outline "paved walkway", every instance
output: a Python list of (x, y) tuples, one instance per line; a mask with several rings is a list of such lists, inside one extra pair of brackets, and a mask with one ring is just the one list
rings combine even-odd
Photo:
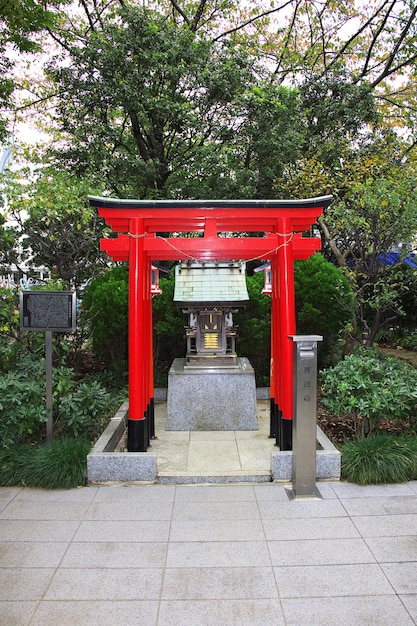
[(289, 500), (289, 486), (275, 483), (215, 485), (129, 485), (93, 486), (65, 491), (50, 491), (0, 487), (0, 624), (8, 626), (129, 626), (278, 625), (357, 626), (403, 626), (417, 623), (417, 481), (391, 486), (360, 487), (345, 483), (317, 483), (323, 499)]
[(202, 480), (207, 482), (252, 481), (260, 482), (269, 480), (271, 475), (271, 453), (276, 452), (275, 439), (269, 438), (270, 426), (270, 405), (268, 401), (257, 401), (257, 411), (258, 431), (166, 431), (167, 403), (155, 403), (155, 428), (158, 439), (152, 441), (150, 449), (157, 453), (158, 481), (190, 482)]

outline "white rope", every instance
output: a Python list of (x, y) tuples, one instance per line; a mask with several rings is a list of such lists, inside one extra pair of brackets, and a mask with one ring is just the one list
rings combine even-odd
[[(275, 233), (277, 236), (287, 238), (288, 236), (288, 240), (264, 253), (246, 260), (248, 262), (258, 260), (266, 259), (270, 256), (276, 254), (278, 250), (289, 245), (291, 242), (295, 234), (293, 231), (288, 233)], [(198, 263), (204, 262), (204, 260), (195, 257), (186, 253), (171, 242), (173, 238), (157, 237), (164, 241), (173, 249), (181, 255), (186, 257), (192, 261)], [(146, 237), (148, 233), (135, 234), (128, 232), (127, 235), (132, 238), (136, 239), (140, 239)]]

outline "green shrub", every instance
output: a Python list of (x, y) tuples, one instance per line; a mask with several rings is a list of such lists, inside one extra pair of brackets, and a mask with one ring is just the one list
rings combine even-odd
[(27, 445), (19, 445), (9, 449), (0, 449), (0, 485), (5, 486), (21, 485), (49, 489), (68, 489), (84, 485), (86, 480), (86, 458), (92, 446), (86, 440), (78, 439), (63, 438), (55, 441), (51, 444), (34, 447)]
[[(0, 448), (27, 442), (38, 443), (45, 439), (47, 417), (45, 391), (46, 383), (44, 359), (31, 355), (23, 355), (17, 365), (17, 369), (8, 372), (0, 378)], [(82, 437), (91, 441), (95, 439), (122, 400), (121, 396), (114, 397), (96, 380), (84, 380), (80, 382), (72, 369), (64, 367), (53, 368), (53, 424), (54, 436)]]
[(375, 433), (367, 437), (360, 437), (355, 441), (347, 443), (342, 447), (342, 467), (341, 474), (344, 479), (361, 485), (372, 484), (399, 483), (417, 478), (417, 465), (416, 458), (417, 446), (415, 438), (405, 437), (401, 438), (385, 433)]
[(30, 373), (18, 371), (11, 371), (0, 377), (0, 446), (5, 447), (13, 445), (17, 443), (39, 438), (47, 420), (47, 415), (45, 403), (45, 382), (37, 376)]
[(263, 273), (254, 273), (253, 276), (247, 276), (246, 281), (248, 293), (250, 299), (245, 308), (240, 310), (234, 317), (234, 321), (238, 326), (236, 347), (238, 355), (247, 357), (255, 370), (257, 386), (268, 386), (270, 373), (270, 343), (271, 321), (271, 297), (261, 293), (264, 285), (264, 278)]
[(320, 253), (316, 253), (310, 259), (294, 263), (295, 272), (294, 276), (295, 288), (297, 334), (317, 334), (323, 336), (323, 341), (318, 344), (318, 367), (325, 367), (335, 363), (340, 359), (344, 341), (343, 336), (347, 323), (352, 320), (353, 312), (353, 294), (348, 282), (341, 270), (326, 260)]
[(366, 435), (374, 431), (385, 421), (394, 420), (398, 428), (415, 432), (417, 427), (417, 370), (394, 358), (384, 356), (376, 350), (361, 347), (334, 367), (321, 372), (322, 392), (321, 401), (332, 413), (340, 417), (349, 415), (353, 418), (356, 435)]
[(127, 265), (113, 267), (105, 274), (94, 280), (87, 288), (82, 300), (82, 317), (90, 323), (91, 327), (92, 347), (95, 354), (104, 360), (107, 367), (113, 371), (116, 377), (122, 378), (126, 370), (127, 354), (127, 334), (128, 322), (127, 318), (128, 296), (128, 276)]
[[(55, 377), (58, 381), (55, 389), (54, 412), (54, 432), (76, 437), (82, 436), (90, 440), (94, 439), (103, 428), (113, 412), (114, 404), (112, 397), (98, 382), (93, 380), (80, 382), (71, 377), (72, 370), (60, 369)], [(67, 378), (61, 374), (66, 371)]]

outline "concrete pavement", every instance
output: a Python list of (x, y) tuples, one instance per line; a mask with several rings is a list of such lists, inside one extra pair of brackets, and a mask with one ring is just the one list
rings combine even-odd
[(135, 485), (121, 484), (87, 487), (65, 491), (50, 491), (21, 488), (0, 488), (0, 625), (5, 626), (105, 626), (272, 625), (403, 626), (417, 624), (417, 480), (406, 484), (363, 487), (341, 482), (317, 482), (322, 499), (292, 500), (287, 496), (291, 485), (276, 483), (193, 485)]

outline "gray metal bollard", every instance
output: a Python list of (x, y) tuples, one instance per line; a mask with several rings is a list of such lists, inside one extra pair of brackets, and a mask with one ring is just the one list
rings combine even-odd
[(317, 404), (316, 400), (317, 392), (317, 342), (322, 341), (323, 337), (316, 335), (300, 336), (296, 335), (289, 338), (293, 341), (294, 356), (293, 367), (293, 469), (292, 473), (293, 481), (293, 497), (313, 497), (317, 496), (316, 485), (316, 414)]

